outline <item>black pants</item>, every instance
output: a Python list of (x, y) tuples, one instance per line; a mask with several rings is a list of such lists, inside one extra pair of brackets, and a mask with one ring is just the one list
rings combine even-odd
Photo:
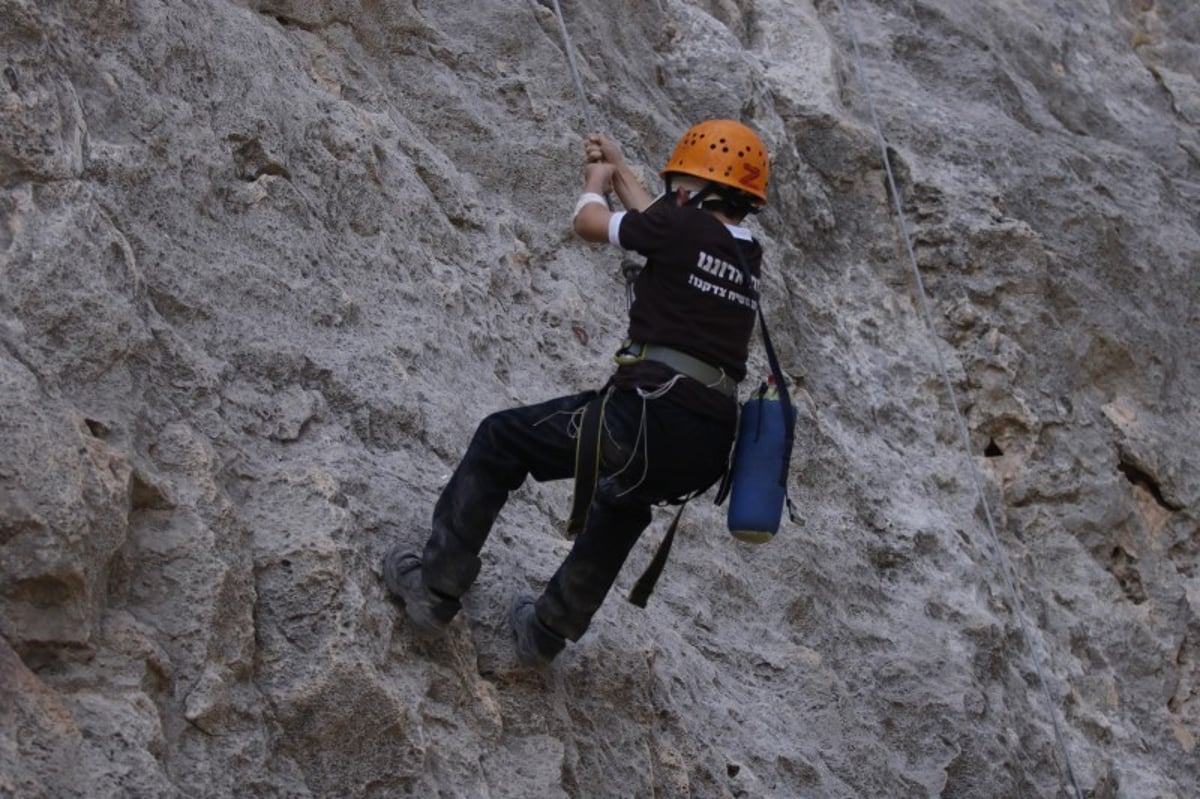
[[(634, 390), (613, 389), (605, 410), (600, 479), (585, 526), (535, 606), (541, 622), (565, 638), (578, 641), (601, 605), (635, 542), (651, 521), (651, 504), (680, 497), (714, 483), (726, 468), (736, 421), (721, 422), (693, 413), (669, 398), (645, 399)], [(481, 565), (478, 555), (507, 497), (530, 475), (538, 482), (574, 476), (578, 413), (597, 393), (587, 392), (491, 414), (479, 425), (465, 455), (435, 505), (432, 532), (422, 556), (425, 581), (435, 591), (458, 598), (473, 584)]]

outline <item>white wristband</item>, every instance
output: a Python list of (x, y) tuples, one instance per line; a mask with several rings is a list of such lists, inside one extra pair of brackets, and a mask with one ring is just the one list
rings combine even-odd
[(607, 206), (607, 201), (602, 195), (592, 192), (585, 192), (579, 198), (575, 207), (572, 219), (576, 218), (584, 207), (590, 204), (601, 204)]

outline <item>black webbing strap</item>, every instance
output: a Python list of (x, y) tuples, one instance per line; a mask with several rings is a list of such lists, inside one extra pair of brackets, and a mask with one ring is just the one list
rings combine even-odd
[(785, 379), (767, 329), (760, 300), (758, 310), (758, 318), (760, 330), (770, 369), (774, 378), (775, 386), (779, 393), (781, 410), (784, 416), (785, 436), (785, 447), (779, 479), (779, 485), (786, 488), (792, 450), (794, 443), (794, 429), (796, 414)]
[[(787, 384), (769, 334), (762, 308), (761, 296), (754, 291), (760, 333), (775, 386), (779, 394), (781, 410), (784, 416), (785, 440), (785, 448), (779, 480), (779, 485), (786, 488), (792, 450), (794, 443), (794, 429), (796, 413)], [(740, 246), (736, 246), (735, 250), (744, 273), (749, 281), (751, 274)]]
[(628, 597), (628, 601), (638, 607), (645, 608), (648, 600), (666, 563), (681, 516), (688, 500), (686, 498), (680, 505), (671, 523), (652, 560), (635, 584)]
[(589, 510), (593, 500), (599, 477), (604, 411), (610, 392), (606, 389), (585, 406), (576, 440), (576, 450), (574, 494), (566, 529), (566, 536), (569, 540), (582, 532), (586, 525)]

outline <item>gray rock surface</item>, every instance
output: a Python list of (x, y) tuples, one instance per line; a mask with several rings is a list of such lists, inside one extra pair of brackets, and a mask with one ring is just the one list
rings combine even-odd
[[(675, 797), (1048, 797), (1083, 796), (1184, 798), (1200, 795), (1200, 407), (1195, 341), (1200, 330), (1200, 5), (1150, 0), (827, 2), (820, 0), (564, 1), (592, 114), (652, 176), (678, 135), (701, 117), (739, 116), (761, 131), (775, 154), (770, 206), (753, 225), (768, 248), (767, 317), (802, 400), (791, 492), (803, 521), (760, 548), (732, 541), (711, 502), (691, 504), (669, 566), (646, 612), (611, 596), (589, 633), (544, 674), (518, 667), (504, 622), (509, 596), (544, 584), (561, 558), (569, 486), (527, 484), (503, 512), (462, 615), (443, 638), (417, 637), (379, 584), (379, 557), (394, 541), (421, 542), (434, 500), (480, 418), (493, 410), (599, 385), (624, 328), (616, 252), (575, 241), (568, 222), (580, 182), (582, 114), (550, 3), (329, 0), (0, 0), (0, 795), (26, 797), (210, 796)], [(871, 99), (885, 133), (935, 325), (927, 331), (871, 122)], [(617, 587), (626, 593), (661, 535), (661, 520), (636, 549)], [(938, 368), (941, 353), (970, 434), (968, 457)], [(973, 469), (995, 521), (990, 534)], [(870, 93), (858, 81), (855, 37)]]

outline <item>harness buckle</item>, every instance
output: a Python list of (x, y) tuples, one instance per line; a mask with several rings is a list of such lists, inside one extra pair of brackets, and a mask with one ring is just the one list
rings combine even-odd
[(613, 356), (614, 361), (620, 366), (629, 366), (640, 362), (645, 359), (645, 351), (646, 347), (644, 343), (635, 342), (627, 338)]

